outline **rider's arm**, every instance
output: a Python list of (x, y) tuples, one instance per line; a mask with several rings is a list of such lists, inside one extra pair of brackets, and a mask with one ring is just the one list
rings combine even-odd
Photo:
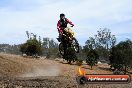
[(74, 25), (71, 21), (66, 18), (67, 22), (71, 25), (74, 26)]
[(62, 31), (60, 27), (60, 22), (58, 20), (57, 27), (59, 34), (63, 32)]

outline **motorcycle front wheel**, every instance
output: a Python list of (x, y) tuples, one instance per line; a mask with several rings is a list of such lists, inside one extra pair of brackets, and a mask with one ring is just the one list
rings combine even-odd
[(72, 47), (75, 49), (76, 53), (79, 53), (79, 44), (76, 38), (73, 38), (72, 41)]

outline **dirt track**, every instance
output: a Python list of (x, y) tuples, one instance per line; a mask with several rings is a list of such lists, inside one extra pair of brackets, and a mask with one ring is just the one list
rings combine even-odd
[(132, 83), (128, 84), (92, 84), (78, 85), (75, 80), (76, 79), (72, 77), (68, 78), (70, 77), (60, 76), (51, 76), (49, 77), (34, 77), (18, 78), (1, 78), (0, 83), (0, 87), (9, 88), (130, 88), (132, 87)]
[[(60, 60), (58, 61), (52, 60), (48, 60), (43, 57), (38, 59), (26, 58), (16, 55), (12, 55), (0, 53), (0, 88), (132, 88), (132, 82), (129, 84), (94, 84), (82, 85), (84, 86), (76, 84), (75, 76), (76, 70), (78, 66), (74, 65), (69, 65), (64, 62)], [(106, 64), (101, 64), (97, 66), (96, 65), (93, 69), (95, 70), (91, 70), (90, 71), (89, 66), (85, 65), (87, 69), (87, 73), (90, 74), (111, 74), (113, 73), (108, 70), (109, 66)]]

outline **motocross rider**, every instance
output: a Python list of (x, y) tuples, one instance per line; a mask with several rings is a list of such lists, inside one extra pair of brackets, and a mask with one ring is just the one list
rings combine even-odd
[[(63, 14), (60, 14), (60, 19), (57, 24), (57, 28), (59, 33), (59, 36), (58, 41), (61, 42), (62, 42), (64, 50), (64, 54), (65, 56), (66, 46), (66, 42), (64, 40), (62, 35), (67, 33), (64, 32), (73, 32), (70, 30), (71, 29), (67, 27), (67, 24), (70, 24), (72, 28), (74, 25), (71, 21), (66, 18), (65, 19), (65, 14), (61, 13)], [(69, 39), (71, 40), (70, 37)], [(64, 31), (65, 30), (67, 31)]]
[(74, 25), (71, 21), (66, 18), (65, 19), (65, 14), (61, 13), (63, 14), (60, 14), (60, 19), (57, 24), (57, 28), (59, 33), (59, 41), (62, 40), (62, 37), (63, 31), (66, 27), (67, 29), (67, 24), (70, 24), (72, 28)]

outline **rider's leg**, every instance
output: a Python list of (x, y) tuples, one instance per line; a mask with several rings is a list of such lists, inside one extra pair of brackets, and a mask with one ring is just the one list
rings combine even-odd
[(62, 35), (60, 33), (57, 39), (60, 43), (62, 40)]
[(62, 35), (60, 33), (59, 35), (59, 39), (61, 40), (62, 39)]
[(62, 37), (62, 41), (64, 52), (64, 56), (66, 53), (66, 42), (63, 38), (63, 35)]

